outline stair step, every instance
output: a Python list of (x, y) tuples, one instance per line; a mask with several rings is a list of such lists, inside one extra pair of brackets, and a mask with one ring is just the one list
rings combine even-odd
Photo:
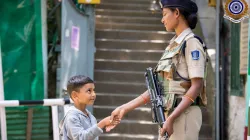
[(126, 70), (130, 71), (134, 71), (145, 72), (146, 68), (151, 67), (155, 67), (157, 65), (157, 61), (120, 61), (100, 59), (95, 59), (95, 69), (110, 70), (115, 70), (126, 71)]
[[(121, 121), (121, 122), (116, 128), (111, 131), (111, 135), (112, 133), (127, 134), (136, 134), (157, 135), (158, 133), (158, 125), (156, 124), (152, 124), (144, 123), (139, 121), (135, 121), (125, 120), (123, 121)], [(206, 139), (211, 138), (212, 130), (211, 132), (211, 127), (210, 125), (202, 124), (201, 129), (199, 135), (199, 139)]]
[[(96, 16), (96, 40), (95, 44), (97, 49), (95, 56), (95, 70), (94, 74), (96, 85), (97, 98), (94, 107), (94, 114), (98, 120), (110, 115), (113, 110), (118, 106), (123, 104), (137, 97), (147, 89), (146, 87), (144, 74), (146, 67), (155, 67), (163, 52), (169, 43), (169, 41), (175, 34), (166, 32), (165, 28), (161, 22), (162, 14), (161, 12), (152, 13), (148, 9), (152, 0), (119, 0), (119, 4), (116, 0), (102, 0), (101, 4), (96, 6), (95, 12)], [(125, 116), (120, 125), (109, 133), (105, 133), (99, 137), (102, 140), (157, 140), (158, 132), (158, 126), (152, 122), (150, 103), (131, 112)], [(202, 108), (203, 124), (200, 132), (200, 136), (199, 140), (211, 140), (212, 134), (212, 126), (210, 125), (209, 110)]]
[[(149, 5), (151, 2), (151, 0), (119, 0), (119, 3), (122, 4), (132, 4), (130, 3), (137, 4), (145, 4)], [(101, 4), (106, 3), (115, 3), (116, 5), (117, 1), (118, 0), (101, 0)]]
[(101, 22), (108, 22), (123, 23), (140, 23), (155, 24), (162, 25), (161, 20), (161, 18), (159, 17), (135, 17), (119, 16), (110, 16), (96, 15), (96, 23)]
[(137, 84), (139, 83), (133, 83), (117, 82), (111, 82), (105, 81), (107, 82), (102, 82), (96, 81), (96, 92), (114, 93), (118, 93), (116, 94), (122, 93), (123, 95), (123, 93), (140, 94), (146, 91), (146, 85), (143, 83)]
[(148, 31), (130, 30), (123, 30), (119, 29), (117, 30), (109, 29), (105, 29), (103, 30), (97, 30), (96, 33), (96, 38), (101, 38), (105, 37), (107, 39), (125, 39), (125, 37), (128, 41), (129, 39), (134, 40), (163, 40), (161, 41), (170, 40), (174, 37), (174, 34), (172, 32), (156, 31)]
[(100, 136), (100, 138), (102, 140), (156, 140), (158, 139), (158, 135), (144, 135), (146, 134), (142, 135), (144, 134), (138, 135), (127, 134), (113, 133), (106, 133)]
[[(124, 93), (103, 93), (100, 92), (96, 93), (97, 97), (95, 103), (96, 101), (95, 105), (101, 106), (113, 106), (113, 110), (116, 106), (119, 106), (132, 100), (138, 97), (139, 95), (140, 97), (140, 94)], [(147, 104), (143, 107), (150, 107), (150, 104)], [(109, 108), (111, 107), (107, 107)]]
[(105, 70), (95, 70), (94, 73), (96, 82), (97, 81), (101, 81), (106, 80), (104, 81), (121, 82), (143, 82), (145, 81), (144, 72), (128, 71), (121, 71)]
[[(108, 113), (102, 115), (100, 118), (102, 118), (106, 116), (110, 115), (110, 112), (115, 109), (116, 106), (119, 106), (128, 102), (134, 99), (139, 96), (138, 94), (132, 95), (127, 95), (123, 96), (121, 93), (121, 95), (112, 93), (114, 94), (109, 93), (111, 94), (97, 94), (97, 97), (95, 105), (100, 106), (114, 106), (113, 108), (109, 108), (106, 110), (104, 109), (103, 111), (107, 111)], [(202, 109), (201, 107), (202, 113), (202, 118), (203, 124), (210, 124), (209, 112), (206, 109)], [(130, 112), (129, 114), (131, 118), (126, 118), (128, 119), (143, 120), (143, 118), (138, 118), (136, 117), (141, 115), (136, 113), (142, 113), (139, 111), (135, 111), (133, 115), (130, 115)], [(147, 120), (151, 121), (151, 117), (150, 112), (149, 113), (146, 120)], [(150, 108), (150, 104), (148, 103), (149, 104), (142, 106)], [(100, 113), (99, 111), (98, 113)], [(145, 115), (147, 115), (146, 113)]]
[(134, 99), (140, 95), (138, 94), (123, 94), (107, 93), (97, 93), (97, 97), (95, 103), (95, 105), (102, 106), (119, 106), (128, 102)]
[(106, 59), (123, 60), (154, 60), (156, 61), (160, 59), (162, 55), (163, 51), (157, 51), (149, 50), (141, 51), (137, 51), (122, 49), (99, 49), (96, 51), (95, 58), (98, 59)]
[[(104, 134), (99, 137), (102, 140), (158, 140), (158, 135), (139, 135), (123, 134), (116, 133), (112, 133), (110, 134)], [(199, 140), (212, 140), (212, 138), (199, 138)]]
[[(137, 121), (141, 123), (148, 124), (153, 124), (152, 121), (151, 113), (151, 109), (148, 105), (148, 107), (141, 107), (137, 108), (134, 110), (130, 112), (123, 117), (123, 119), (127, 119)], [(101, 119), (111, 115), (112, 111), (117, 107), (115, 106), (103, 106), (95, 105), (93, 106), (94, 110), (94, 115), (97, 119)]]
[(121, 2), (117, 3), (118, 2), (114, 3), (110, 2), (111, 3), (107, 2), (105, 2), (101, 4), (96, 6), (96, 8), (104, 9), (108, 9), (123, 10), (148, 10), (148, 9), (150, 5), (147, 3), (119, 3)]
[(141, 134), (146, 135), (144, 134), (149, 135), (157, 135), (158, 133), (158, 125), (153, 123), (150, 121), (141, 121), (127, 120), (123, 119), (121, 122), (115, 129), (111, 130), (110, 134), (111, 133), (128, 134), (140, 135)]
[(135, 17), (155, 17), (162, 18), (162, 14), (157, 12), (158, 13), (152, 13), (151, 11), (143, 10), (142, 11), (136, 10), (122, 10), (106, 9), (97, 9), (95, 10), (96, 14), (96, 15), (107, 16), (120, 16)]
[(101, 48), (114, 49), (125, 49), (142, 50), (165, 50), (169, 43), (168, 41), (162, 42), (156, 42), (148, 41), (136, 40), (112, 39), (96, 39), (96, 42), (95, 42), (97, 49)]
[(99, 22), (97, 23), (96, 24), (96, 29), (119, 29), (134, 30), (138, 30), (155, 31), (160, 31), (164, 30), (165, 27), (163, 25), (159, 25), (145, 24), (141, 24), (125, 23), (117, 23), (113, 22), (113, 23), (108, 22), (110, 23), (103, 22)]
[(122, 124), (118, 126), (114, 129), (113, 128), (112, 132), (117, 133), (124, 134), (122, 133), (127, 133), (135, 135), (146, 134), (153, 134), (157, 135), (158, 133), (158, 126), (156, 124), (152, 125), (144, 124), (136, 123), (138, 124)]

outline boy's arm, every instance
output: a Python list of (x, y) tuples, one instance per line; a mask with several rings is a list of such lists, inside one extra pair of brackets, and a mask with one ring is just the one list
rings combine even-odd
[(102, 120), (97, 124), (99, 128), (103, 128), (102, 129), (105, 127), (106, 128), (106, 132), (108, 132), (114, 128), (119, 124), (121, 120), (120, 119), (116, 117), (116, 118), (113, 119), (115, 120), (110, 120), (110, 116), (107, 117)]
[(97, 124), (98, 127), (102, 129), (108, 125), (110, 125), (111, 124), (110, 119), (110, 117), (107, 117), (103, 119)]
[(75, 117), (76, 116), (72, 116), (68, 118), (67, 123), (68, 130), (67, 133), (68, 137), (72, 136), (73, 140), (83, 140), (94, 139), (99, 136), (103, 133), (103, 130), (97, 126), (97, 124), (85, 130), (81, 123), (80, 122), (79, 118)]

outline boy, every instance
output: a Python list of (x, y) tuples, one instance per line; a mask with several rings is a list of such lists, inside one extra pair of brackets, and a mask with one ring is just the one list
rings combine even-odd
[(61, 135), (63, 140), (98, 140), (98, 138), (103, 132), (102, 128), (106, 127), (106, 130), (109, 131), (117, 124), (119, 123), (119, 119), (112, 122), (110, 121), (110, 117), (107, 117), (102, 120), (98, 123), (97, 122), (95, 118), (86, 108), (87, 105), (93, 105), (96, 97), (95, 90), (94, 81), (92, 80), (88, 77), (82, 75), (78, 75), (70, 78), (67, 84), (67, 92), (69, 93), (70, 97), (74, 102), (74, 106), (71, 107), (59, 124), (60, 134)]

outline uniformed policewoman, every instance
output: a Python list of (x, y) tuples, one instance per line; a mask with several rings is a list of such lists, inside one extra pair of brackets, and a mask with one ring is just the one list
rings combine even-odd
[[(202, 122), (202, 115), (200, 106), (204, 106), (207, 104), (207, 100), (205, 90), (205, 79), (207, 57), (206, 48), (201, 39), (195, 35), (192, 31), (196, 26), (198, 8), (196, 4), (190, 0), (161, 0), (160, 3), (162, 7), (162, 19), (161, 21), (164, 25), (167, 31), (174, 31), (176, 35), (173, 37), (155, 68), (155, 73), (157, 71), (158, 77), (164, 88), (164, 100), (166, 121), (161, 129), (159, 129), (159, 140), (164, 139), (165, 131), (170, 136), (169, 140), (198, 140), (200, 130)], [(150, 102), (150, 96), (147, 90), (143, 94), (131, 101), (116, 108), (111, 114), (111, 118), (116, 117), (122, 118), (125, 114), (138, 107), (146, 103)]]

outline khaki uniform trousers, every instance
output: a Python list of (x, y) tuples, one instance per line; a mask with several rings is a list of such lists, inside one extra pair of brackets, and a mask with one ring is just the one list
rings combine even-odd
[[(175, 121), (173, 125), (174, 132), (169, 139), (170, 140), (198, 140), (199, 134), (200, 129), (202, 124), (202, 116), (201, 109), (197, 106), (190, 106), (190, 107), (186, 109), (186, 111), (179, 116)], [(158, 140), (165, 140), (165, 138), (164, 137), (160, 137), (160, 132)]]

